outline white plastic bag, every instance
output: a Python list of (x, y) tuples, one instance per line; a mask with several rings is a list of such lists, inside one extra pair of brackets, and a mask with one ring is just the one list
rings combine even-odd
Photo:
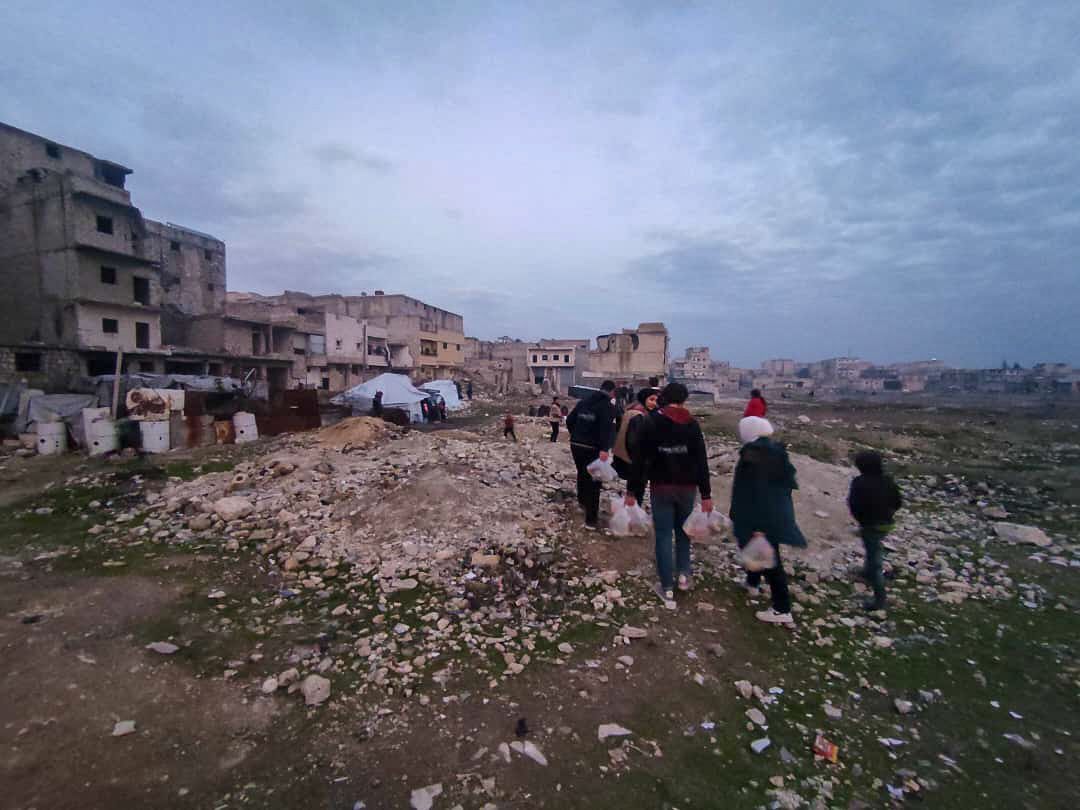
[(707, 537), (710, 531), (709, 524), (709, 519), (707, 515), (696, 508), (683, 524), (683, 531), (692, 539), (701, 539)]
[(603, 461), (599, 457), (587, 466), (586, 470), (593, 479), (600, 482), (610, 482), (616, 480), (618, 476), (612, 464), (608, 461)]
[(644, 536), (652, 533), (653, 529), (652, 521), (649, 515), (638, 503), (624, 510), (630, 515), (630, 530), (631, 534)]
[(727, 516), (715, 509), (708, 515), (709, 529), (715, 534), (724, 535), (731, 529), (731, 521)]
[(617, 509), (614, 513), (609, 523), (609, 529), (614, 536), (621, 537), (626, 537), (632, 535), (630, 510), (623, 505), (622, 508)]
[(747, 571), (754, 572), (763, 571), (775, 567), (777, 560), (776, 550), (763, 533), (758, 532), (753, 534), (750, 540), (739, 552), (739, 561)]

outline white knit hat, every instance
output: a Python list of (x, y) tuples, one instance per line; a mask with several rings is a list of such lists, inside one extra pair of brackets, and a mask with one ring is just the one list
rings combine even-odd
[(773, 427), (769, 421), (761, 417), (753, 416), (749, 416), (741, 419), (738, 424), (738, 432), (740, 440), (744, 444), (750, 443), (763, 436), (771, 436), (774, 432)]

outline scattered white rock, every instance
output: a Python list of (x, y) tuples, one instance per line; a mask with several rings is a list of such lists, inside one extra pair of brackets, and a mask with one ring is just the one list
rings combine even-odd
[(743, 680), (735, 681), (735, 686), (744, 699), (751, 699), (754, 694), (754, 687), (749, 681)]
[(901, 714), (908, 714), (912, 712), (914, 708), (913, 702), (898, 698), (894, 700), (894, 706), (897, 712)]
[(121, 721), (115, 723), (111, 736), (118, 737), (134, 733), (136, 730), (136, 726), (135, 721), (131, 720)]
[(767, 720), (763, 712), (756, 708), (751, 708), (746, 711), (745, 714), (750, 721), (758, 726), (765, 727), (767, 724)]
[(1005, 522), (994, 523), (994, 530), (998, 537), (1008, 542), (1046, 547), (1051, 545), (1052, 541), (1042, 530), (1037, 527)]
[(755, 754), (760, 754), (771, 745), (771, 740), (766, 737), (755, 740), (750, 743), (750, 747)]
[(178, 646), (169, 642), (162, 642), (158, 641), (147, 645), (146, 649), (164, 655), (171, 655), (180, 650)]
[(266, 694), (272, 694), (278, 689), (279, 685), (278, 679), (275, 677), (269, 677), (262, 682), (261, 691)]
[(640, 639), (648, 636), (648, 631), (644, 629), (628, 625), (624, 625), (621, 629), (620, 634), (627, 638), (634, 639)]
[(227, 496), (214, 502), (213, 507), (213, 512), (226, 522), (236, 520), (246, 517), (254, 512), (254, 506), (249, 499), (239, 496)]
[(301, 691), (305, 698), (305, 704), (309, 706), (317, 706), (324, 702), (329, 698), (331, 690), (331, 684), (328, 679), (319, 675), (312, 674), (306, 677), (301, 686)]
[(601, 742), (609, 737), (627, 736), (633, 734), (633, 732), (617, 724), (611, 723), (598, 725), (598, 737)]
[(543, 766), (548, 766), (548, 761), (544, 755), (538, 747), (530, 741), (517, 741), (510, 743), (510, 748), (518, 753), (523, 755)]
[(443, 789), (441, 783), (437, 783), (416, 789), (411, 792), (410, 803), (413, 810), (429, 810), (433, 807), (434, 799), (442, 793)]

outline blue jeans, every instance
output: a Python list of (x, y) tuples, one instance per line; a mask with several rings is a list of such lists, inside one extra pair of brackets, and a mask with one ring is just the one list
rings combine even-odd
[[(690, 491), (683, 493), (658, 493), (654, 491), (650, 494), (655, 532), (655, 550), (658, 576), (664, 590), (673, 590), (675, 571), (682, 575), (690, 576), (691, 570), (690, 539), (683, 530), (683, 524), (693, 510), (695, 502), (695, 491)], [(673, 570), (672, 555), (672, 537), (673, 533), (675, 544), (675, 564)]]

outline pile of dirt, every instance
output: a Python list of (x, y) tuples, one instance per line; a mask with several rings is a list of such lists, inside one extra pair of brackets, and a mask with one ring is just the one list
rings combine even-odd
[(371, 446), (388, 438), (394, 430), (392, 426), (380, 419), (366, 416), (349, 417), (320, 430), (317, 435), (318, 443), (323, 446), (337, 448), (343, 448), (347, 446), (355, 448)]

